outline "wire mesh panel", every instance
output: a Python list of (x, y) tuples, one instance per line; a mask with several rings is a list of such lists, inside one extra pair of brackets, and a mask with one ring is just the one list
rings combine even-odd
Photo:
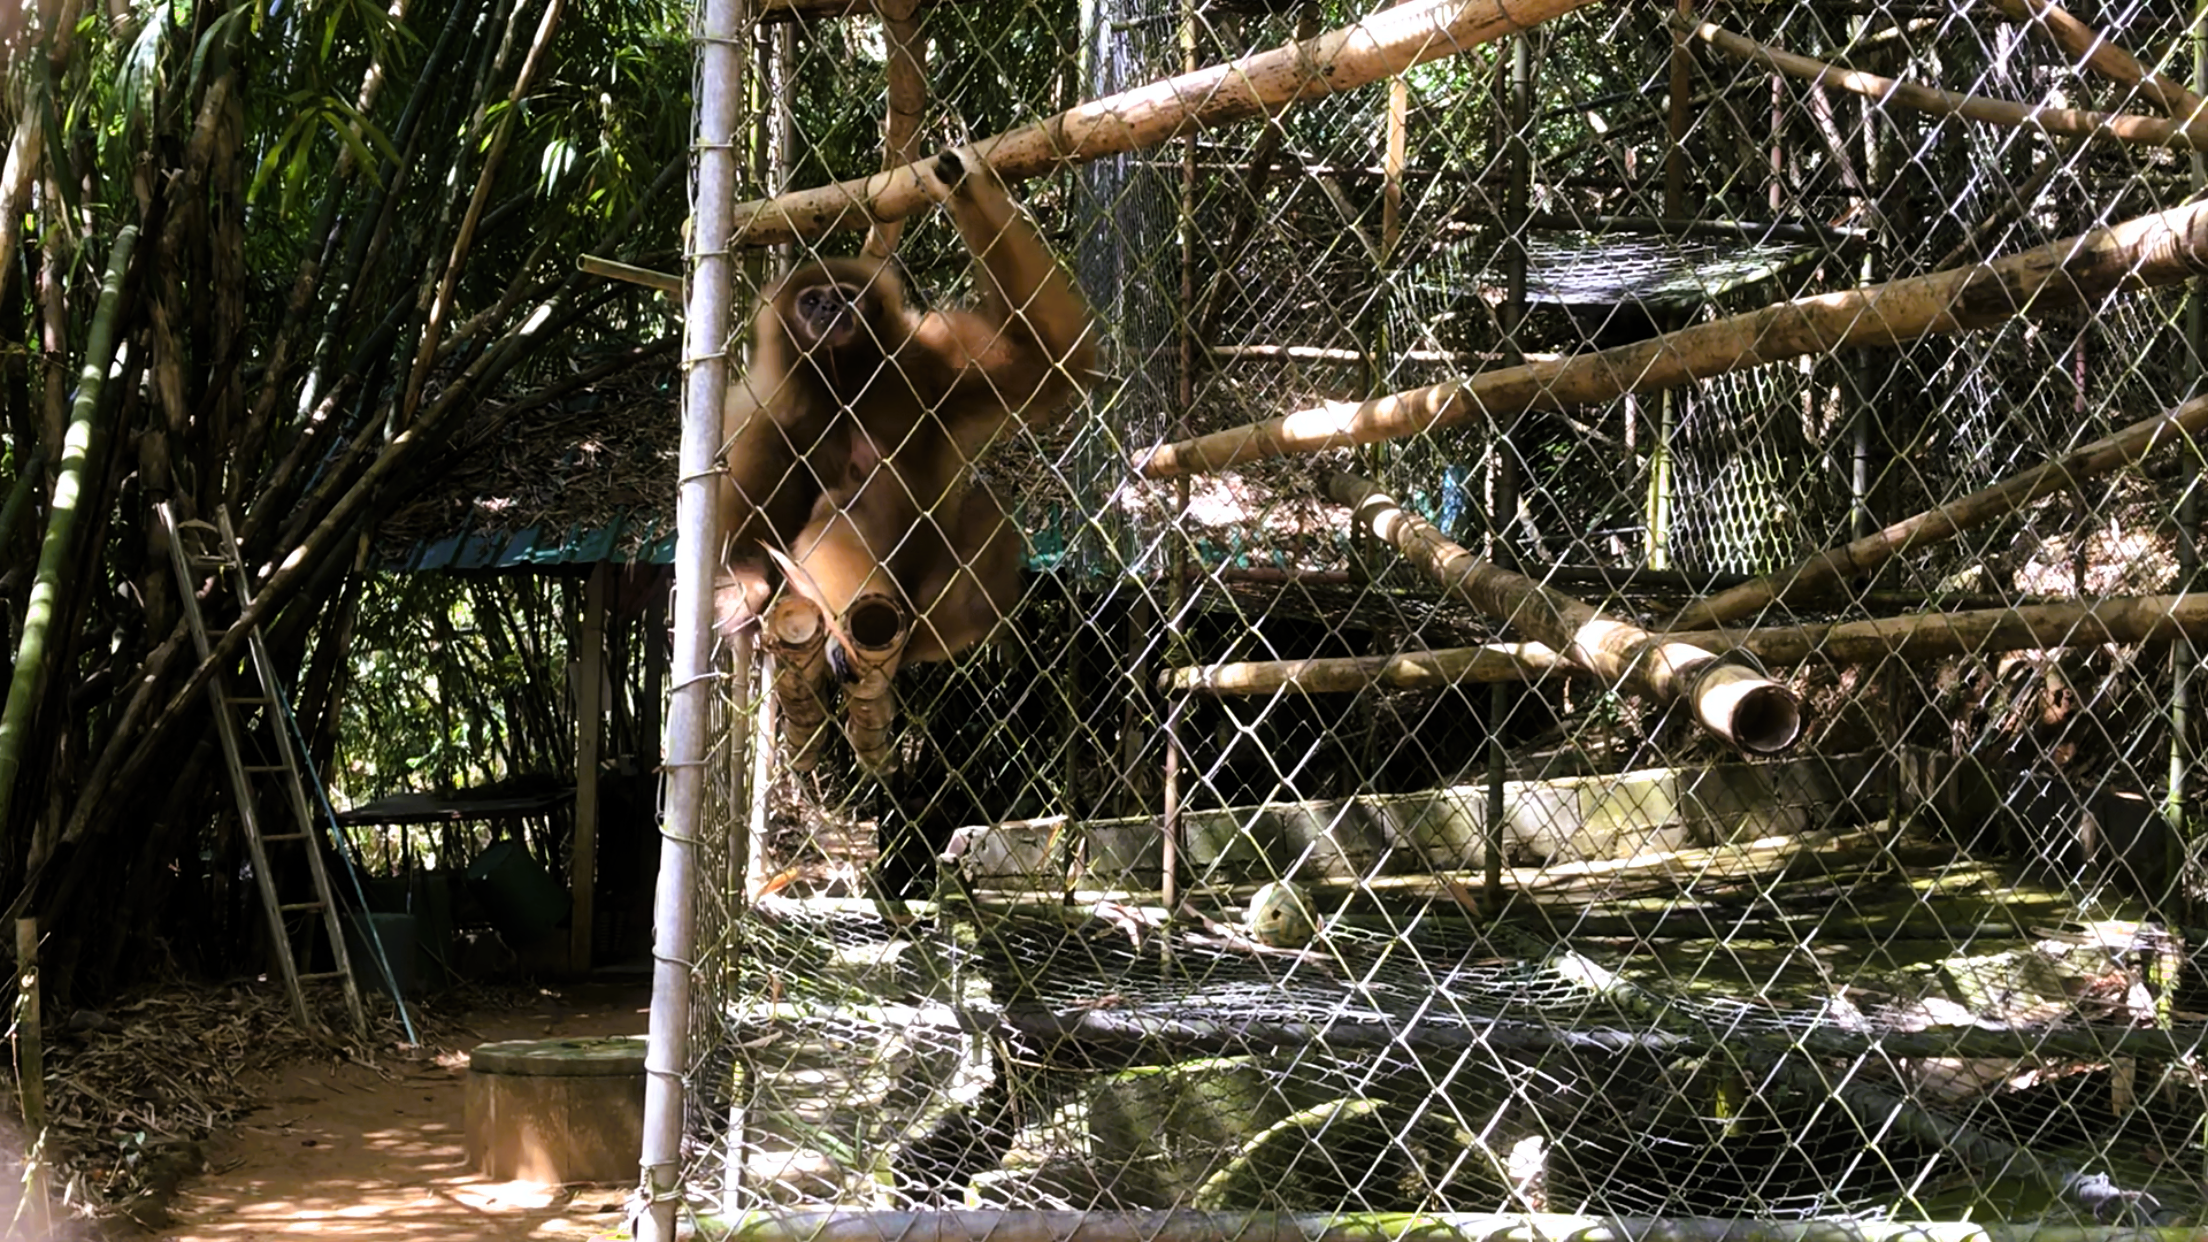
[(717, 756), (689, 1088), (690, 1201), (711, 1227), (793, 1236), (833, 1209), (853, 1236), (903, 1236), (918, 1209), (969, 1233), (1094, 1229), (1266, 1236), (1291, 1212), (1391, 1237), (1415, 1211), (1475, 1232), (1491, 1213), (1599, 1213), (1698, 1238), (1740, 1221), (2198, 1223), (2203, 1199), (2194, 643), (2201, 317), (2190, 280), (2208, 265), (2193, 34), (2177, 6), (1958, 0), (1714, 7), (1418, 0), (1388, 9), (1106, 0), (855, 6), (787, 0), (756, 15), (754, 201), (737, 208), (762, 312), (737, 330), (750, 369), (727, 426), (732, 543), (722, 625), (763, 635), (758, 698), (724, 705), (762, 750)]

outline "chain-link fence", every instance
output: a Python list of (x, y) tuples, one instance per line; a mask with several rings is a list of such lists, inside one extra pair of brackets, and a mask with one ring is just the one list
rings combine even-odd
[[(1379, 11), (1219, 0), (972, 0), (909, 10), (776, 0), (751, 28), (752, 199), (846, 181), (968, 142), (994, 164), (1093, 307), (1101, 373), (1063, 414), (1032, 407), (961, 475), (1001, 504), (1025, 539), (1019, 600), (991, 643), (897, 673), (886, 754), (846, 741), (865, 669), (823, 675), (828, 737), (804, 762), (771, 668), (753, 678), (708, 808), (686, 1186), (701, 1213), (771, 1233), (800, 1210), (840, 1209), (893, 1236), (910, 1209), (1007, 1208), (989, 1229), (1065, 1236), (1065, 1217), (1268, 1237), (1265, 1211), (1330, 1214), (1335, 1228), (1394, 1236), (1405, 1213), (1588, 1212), (1711, 1238), (1739, 1218), (2199, 1223), (2206, 1184), (2198, 977), (2195, 596), (2202, 317), (2189, 277), (2208, 266), (2191, 6), (2119, 0), (2066, 12), (2042, 0), (1891, 0), (1714, 6), (1417, 0)], [(989, 288), (922, 176), (853, 191), (908, 219), (897, 260), (921, 306), (987, 305)], [(754, 232), (750, 291), (862, 238), (739, 207)], [(882, 154), (885, 101), (916, 66), (926, 91), (911, 156)], [(816, 479), (818, 523), (912, 451), (895, 442), (848, 487)], [(840, 391), (840, 417), (866, 422), (877, 396)], [(913, 384), (911, 346), (869, 381)]]

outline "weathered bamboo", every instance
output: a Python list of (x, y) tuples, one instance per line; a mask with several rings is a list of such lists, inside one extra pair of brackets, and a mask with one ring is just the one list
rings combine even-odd
[(14, 1024), (16, 1051), (16, 1079), (24, 1127), (23, 1181), (24, 1197), (20, 1219), (25, 1237), (50, 1237), (49, 1155), (45, 1146), (48, 1134), (44, 1081), (40, 976), (38, 961), (39, 928), (35, 917), (15, 920), (15, 955), (18, 992)]
[(1426, 1242), (1524, 1242), (1527, 1238), (1593, 1242), (1876, 1242), (2195, 1242), (2188, 1227), (2145, 1227), (2132, 1224), (2086, 1225), (1851, 1219), (1796, 1220), (1636, 1217), (1534, 1213), (1327, 1213), (1061, 1210), (1009, 1211), (965, 1209), (881, 1212), (759, 1212), (700, 1221), (699, 1236), (717, 1242), (1213, 1242), (1222, 1237), (1244, 1242), (1393, 1242), (1411, 1236)]
[(1786, 359), (1856, 347), (1881, 346), (1995, 324), (2018, 316), (2090, 303), (2113, 292), (2167, 285), (2208, 271), (2208, 202), (2197, 202), (2049, 244), (1996, 262), (1797, 300), (1713, 321), (1636, 343), (1553, 362), (1531, 363), (1357, 403), (1333, 403), (1159, 447), (1140, 462), (1139, 471), (1151, 479), (1220, 470), (1250, 461), (1395, 439), (1516, 409), (1551, 409), (1602, 402)]
[(549, 0), (499, 118), (477, 180), (457, 230), (421, 334), (420, 343), (398, 412), (401, 426), (412, 418), (445, 335), (445, 320), (452, 307), (460, 271), (467, 258), (510, 141), (536, 70), (543, 62), (562, 13), (564, 0)]
[(2030, 105), (1955, 92), (1842, 67), (1770, 47), (1711, 23), (1673, 17), (1673, 26), (1737, 59), (1771, 68), (1795, 77), (1840, 88), (1886, 104), (1897, 103), (1933, 115), (1958, 116), (1977, 121), (2059, 135), (2189, 151), (2208, 149), (2208, 127), (2155, 117)]
[(1336, 501), (1355, 508), (1357, 520), (1473, 607), (1512, 624), (1610, 685), (1628, 685), (1664, 701), (1686, 700), (1700, 723), (1712, 733), (1750, 753), (1769, 754), (1786, 750), (1800, 734), (1800, 702), (1792, 689), (1741, 665), (1720, 660), (1715, 652), (1665, 636), (1652, 635), (1533, 580), (1479, 560), (1365, 479), (1339, 472), (1330, 479), (1329, 492)]
[[(974, 143), (960, 151), (986, 162), (1008, 183), (1054, 169), (1152, 146), (1200, 129), (1272, 113), (1299, 101), (1324, 97), (1373, 82), (1442, 56), (1457, 54), (1592, 3), (1588, 0), (1414, 0), (1317, 37), (1143, 86)], [(737, 205), (731, 244), (768, 244), (908, 216), (930, 203), (919, 181), (919, 164), (909, 164), (880, 174)]]
[[(830, 675), (824, 647), (828, 634), (820, 609), (810, 600), (793, 592), (784, 592), (767, 611), (760, 643), (773, 658), (773, 697), (790, 769), (804, 773), (816, 767), (826, 736), (827, 710), (824, 693)], [(762, 748), (771, 745), (771, 737), (761, 737)]]
[[(9, 822), (12, 799), (52, 659), (51, 637), (63, 589), (62, 579), (73, 559), (75, 529), (79, 521), (102, 391), (114, 357), (124, 281), (139, 234), (135, 226), (125, 226), (116, 234), (91, 323), (65, 437), (34, 583), (26, 606), (4, 707), (0, 707), (0, 833)], [(26, 867), (34, 870), (44, 859), (37, 843), (47, 840), (43, 833), (35, 838)]]
[(844, 612), (841, 631), (850, 663), (850, 680), (844, 687), (846, 730), (856, 759), (868, 772), (881, 773), (888, 770), (891, 756), (890, 740), (896, 713), (894, 679), (911, 633), (911, 610), (902, 599), (886, 593), (860, 595)]
[[(1890, 658), (1913, 660), (2011, 651), (2208, 638), (2208, 594), (2108, 598), (2090, 603), (2064, 603), (1734, 631), (1674, 631), (1662, 639), (1694, 646), (1732, 646), (1768, 665), (1873, 663)], [(1371, 686), (1411, 690), (1532, 677), (1573, 666), (1547, 644), (1525, 643), (1436, 650), (1390, 656), (1222, 664), (1175, 669), (1160, 675), (1160, 688), (1222, 696), (1354, 692)]]
[[(882, 20), (887, 52), (883, 163), (884, 171), (918, 160), (920, 126), (926, 102), (926, 52), (918, 21), (918, 0), (877, 0), (875, 7)], [(884, 260), (896, 251), (903, 227), (903, 219), (884, 219), (873, 222), (861, 253)]]
[(1843, 546), (1815, 554), (1797, 564), (1685, 606), (1667, 628), (1681, 630), (1719, 626), (1771, 605), (1864, 573), (1907, 551), (1945, 540), (2090, 478), (2138, 461), (2160, 446), (2188, 441), (2208, 427), (2208, 397), (2201, 396), (1996, 484), (1903, 520)]
[(2066, 52), (2076, 58), (2079, 64), (2118, 84), (2135, 88), (2174, 118), (2183, 121), (2197, 121), (2203, 104), (2200, 96), (2173, 79), (2140, 63), (2129, 51), (2113, 43), (2050, 0), (1992, 0), (1995, 7), (2017, 24), (2041, 28)]
[(684, 290), (680, 276), (648, 269), (593, 255), (585, 254), (578, 259), (578, 269), (589, 274), (636, 284), (679, 298)]

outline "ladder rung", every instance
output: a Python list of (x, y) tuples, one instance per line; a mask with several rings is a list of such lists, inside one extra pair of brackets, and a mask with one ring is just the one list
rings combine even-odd
[(288, 770), (287, 764), (241, 764), (241, 769), (248, 773), (271, 773), (284, 772)]
[(232, 704), (258, 704), (263, 705), (271, 703), (273, 699), (265, 695), (249, 695), (225, 694), (225, 700)]
[(294, 903), (283, 903), (279, 905), (280, 911), (287, 913), (311, 911), (324, 909), (324, 903), (318, 900), (317, 901)]
[(263, 844), (304, 839), (309, 835), (305, 832), (289, 832), (287, 833), (263, 834), (262, 838)]
[(332, 970), (330, 971), (301, 973), (296, 976), (301, 982), (316, 980), (342, 978), (345, 972)]

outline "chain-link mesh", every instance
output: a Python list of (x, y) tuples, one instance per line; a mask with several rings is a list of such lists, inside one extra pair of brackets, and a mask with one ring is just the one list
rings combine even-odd
[[(2064, 11), (2042, 0), (1680, 6), (1547, 2), (1530, 30), (1453, 25), (1390, 73), (1331, 43), (1248, 120), (1128, 126), (1124, 141), (1051, 130), (1070, 158), (1003, 178), (1093, 308), (1099, 373), (1067, 411), (1028, 408), (962, 475), (998, 502), (1024, 539), (1019, 600), (991, 642), (897, 672), (887, 756), (856, 755), (841, 726), (861, 674), (825, 674), (826, 743), (804, 762), (763, 675), (757, 702), (723, 704), (769, 753), (716, 752), (704, 855), (687, 1188), (706, 1215), (833, 1208), (1364, 1213), (1569, 1212), (1676, 1218), (2012, 1219), (2117, 1227), (2203, 1218), (2196, 749), (2193, 573), (2204, 325), (2187, 275), (2208, 263), (2189, 6), (2122, 0)], [(1362, 11), (1207, 0), (977, 0), (918, 9), (923, 156), (1117, 99), (1124, 119), (1201, 106), (1167, 80), (1352, 25)], [(768, 7), (754, 33), (754, 198), (883, 169), (882, 114), (903, 23), (800, 0)], [(989, 303), (949, 213), (921, 201), (898, 246), (914, 312)], [(925, 386), (911, 345), (832, 398), (858, 425)], [(825, 516), (916, 459), (896, 440), (843, 488), (799, 448)], [(751, 290), (861, 239), (834, 231), (756, 249)], [(902, 528), (865, 534), (916, 612)], [(1414, 0), (1434, 30), (1483, 6)]]

